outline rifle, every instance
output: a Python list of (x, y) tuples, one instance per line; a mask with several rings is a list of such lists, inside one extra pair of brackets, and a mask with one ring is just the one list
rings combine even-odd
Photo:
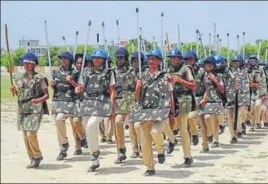
[[(6, 39), (6, 44), (8, 55), (8, 63), (9, 67), (8, 65), (9, 70), (9, 74), (10, 78), (11, 86), (14, 86), (12, 75), (12, 67), (11, 62), (12, 64), (11, 59), (11, 57), (10, 52), (8, 38), (8, 31), (7, 24), (5, 24), (5, 39), (6, 37), (5, 41)], [(14, 92), (13, 95), (14, 97)]]

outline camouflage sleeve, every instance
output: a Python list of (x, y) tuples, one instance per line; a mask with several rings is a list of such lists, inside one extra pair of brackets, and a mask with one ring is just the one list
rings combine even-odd
[(223, 80), (223, 76), (219, 74), (218, 73), (217, 77), (216, 77), (219, 83), (220, 84), (224, 86)]
[(185, 69), (186, 75), (187, 82), (188, 81), (193, 81), (194, 79), (194, 77), (191, 70), (189, 70), (191, 69), (187, 67), (186, 71)]
[(75, 82), (77, 82), (79, 78), (80, 72), (77, 70), (76, 69), (73, 73), (73, 77), (72, 77)]

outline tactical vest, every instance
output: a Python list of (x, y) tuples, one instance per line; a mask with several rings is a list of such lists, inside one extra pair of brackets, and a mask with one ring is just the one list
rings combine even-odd
[[(75, 89), (66, 79), (67, 74), (60, 69), (58, 70), (54, 70), (52, 76), (52, 77), (56, 84), (55, 83), (54, 89), (52, 101), (72, 102), (74, 101), (75, 93)], [(75, 78), (74, 74), (76, 73), (71, 70), (69, 76), (70, 74), (73, 80)]]
[(48, 86), (48, 82), (46, 78), (42, 75), (35, 72), (33, 74), (33, 78), (29, 80), (25, 79), (25, 74), (20, 75), (20, 74), (16, 77), (15, 82), (18, 88), (18, 110), (20, 114), (27, 114), (40, 113), (42, 109), (43, 105), (42, 103), (36, 104), (34, 104), (30, 101), (33, 99), (42, 97), (44, 95), (41, 89), (40, 82), (44, 78)]
[(133, 69), (131, 68), (127, 71), (123, 69), (115, 69), (116, 79), (115, 90), (116, 94), (115, 95), (116, 99), (122, 99), (123, 97), (123, 93), (127, 92), (131, 92), (134, 93), (135, 91), (135, 77), (133, 73)]
[(200, 97), (203, 96), (204, 92), (205, 92), (204, 89), (203, 77), (205, 72), (204, 69), (205, 68), (200, 68), (198, 71), (198, 72), (195, 79), (196, 85), (196, 97)]
[[(262, 78), (263, 76), (263, 72), (261, 70), (261, 68), (260, 68), (256, 66), (256, 67), (250, 69), (250, 80), (254, 82), (254, 83), (258, 83), (260, 86), (261, 87)], [(251, 92), (251, 94), (257, 98), (260, 94), (260, 88), (250, 88)]]
[(156, 76), (151, 77), (149, 73), (145, 76), (144, 76), (142, 92), (141, 93), (142, 97), (140, 101), (140, 106), (144, 109), (154, 109), (169, 108), (170, 106), (170, 100), (168, 88), (168, 84), (167, 77), (165, 77), (166, 72), (164, 72), (160, 71), (160, 72), (155, 75)]
[(108, 68), (105, 68), (105, 69), (101, 71), (93, 70), (89, 71), (88, 74), (84, 76), (84, 99), (89, 100), (98, 100), (102, 101), (106, 98), (110, 98), (109, 94), (109, 90), (110, 80), (112, 70)]

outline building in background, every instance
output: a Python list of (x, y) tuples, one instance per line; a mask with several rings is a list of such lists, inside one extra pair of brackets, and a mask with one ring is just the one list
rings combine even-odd
[(26, 40), (23, 39), (19, 40), (19, 47), (24, 48), (26, 52), (31, 52), (35, 53), (39, 60), (40, 59), (43, 57), (47, 54), (47, 50), (46, 46), (40, 46), (39, 44), (39, 40)]

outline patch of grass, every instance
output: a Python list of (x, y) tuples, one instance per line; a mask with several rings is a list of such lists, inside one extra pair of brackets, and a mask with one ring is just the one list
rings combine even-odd
[(9, 75), (1, 75), (1, 103), (4, 102), (8, 102), (15, 101), (16, 97), (13, 97), (11, 92), (10, 91), (11, 84), (10, 82)]

